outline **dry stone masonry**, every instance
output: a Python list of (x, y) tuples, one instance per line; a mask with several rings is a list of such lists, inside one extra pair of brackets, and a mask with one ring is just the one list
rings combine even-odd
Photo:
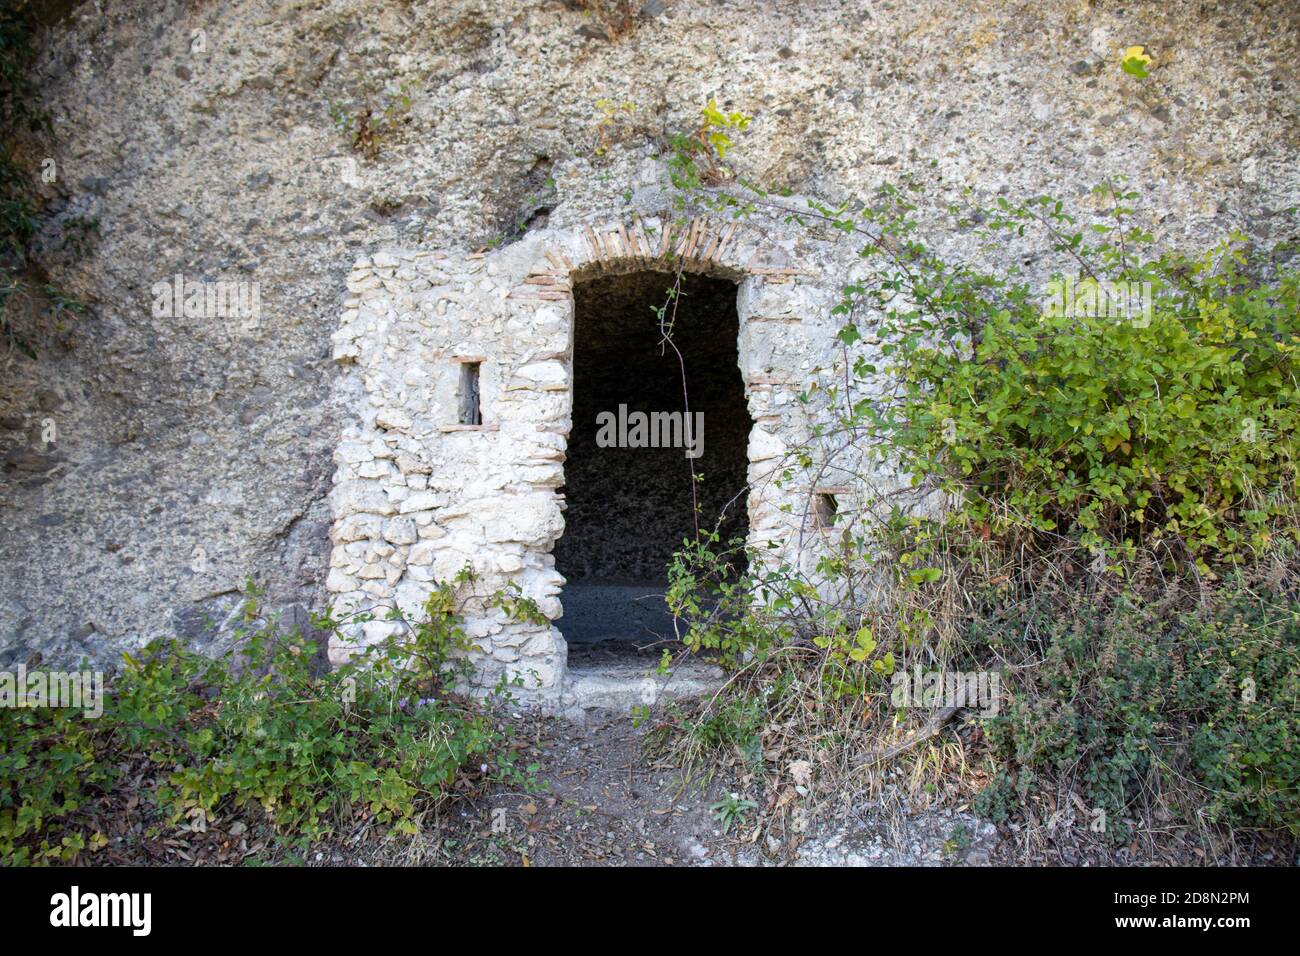
[[(336, 612), (394, 605), (415, 613), (432, 585), (470, 566), (485, 593), (513, 583), (538, 603), (551, 624), (538, 627), (509, 621), (502, 611), (471, 607), (466, 628), (480, 648), (473, 657), (485, 685), (519, 675), (529, 696), (544, 704), (560, 703), (566, 692), (566, 644), (562, 633), (561, 578), (551, 551), (565, 529), (562, 489), (572, 407), (573, 285), (598, 275), (676, 268), (737, 282), (738, 352), (752, 426), (748, 443), (749, 543), (773, 560), (810, 560), (820, 539), (808, 508), (810, 487), (773, 483), (791, 447), (807, 440), (809, 411), (796, 396), (842, 367), (830, 310), (838, 296), (820, 277), (843, 275), (855, 249), (803, 233), (697, 217), (686, 223), (648, 214), (529, 234), (523, 240), (493, 252), (386, 251), (358, 261), (350, 276), (341, 326), (333, 336), (334, 356), (344, 371), (339, 388), (352, 416), (335, 451), (331, 569), (327, 583)], [(400, 626), (376, 615), (329, 648), (335, 663)], [(465, 424), (460, 392), (466, 362), (477, 367), (481, 421)]]

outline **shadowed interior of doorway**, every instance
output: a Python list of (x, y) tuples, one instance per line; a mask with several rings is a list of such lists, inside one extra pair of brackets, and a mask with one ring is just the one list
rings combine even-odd
[[(719, 529), (723, 542), (746, 535), (746, 454), (750, 422), (738, 360), (736, 290), (733, 282), (696, 275), (684, 275), (670, 337), (677, 350), (664, 342), (656, 309), (666, 302), (675, 277), (666, 272), (641, 272), (593, 279), (575, 286), (573, 423), (565, 463), (566, 531), (555, 547), (556, 566), (568, 581), (560, 597), (565, 611), (559, 623), (576, 664), (593, 653), (591, 644), (607, 641), (643, 647), (674, 639), (674, 628), (664, 600), (669, 562), (685, 538), (694, 539), (697, 523), (701, 530)], [(611, 434), (635, 443), (635, 413), (678, 413), (681, 425), (702, 420), (702, 429), (688, 433), (702, 454), (692, 462), (686, 455), (686, 430), (669, 429), (681, 447), (605, 447)], [(659, 418), (659, 433), (669, 419)]]

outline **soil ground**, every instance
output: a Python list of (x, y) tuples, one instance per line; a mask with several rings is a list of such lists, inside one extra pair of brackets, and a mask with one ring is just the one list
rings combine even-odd
[(647, 726), (636, 727), (626, 715), (609, 714), (580, 724), (556, 718), (535, 718), (520, 726), (518, 763), (536, 766), (528, 787), (497, 787), (456, 798), (425, 819), (417, 837), (390, 837), (385, 826), (364, 819), (328, 844), (313, 847), (304, 855), (286, 848), (251, 813), (213, 820), (203, 826), (154, 830), (145, 806), (129, 796), (100, 809), (109, 844), (95, 854), (82, 854), (82, 864), (375, 866), (380, 865), (529, 866), (665, 866), (776, 865), (849, 866), (930, 865), (1292, 865), (1296, 847), (1277, 843), (1231, 844), (1210, 855), (1190, 831), (1145, 832), (1129, 846), (1112, 847), (1092, 837), (1082, 825), (1049, 825), (1036, 821), (1001, 827), (976, 819), (964, 805), (908, 809), (904, 799), (854, 803), (847, 809), (816, 819), (791, 843), (759, 842), (746, 826), (725, 834), (711, 807), (736, 784), (722, 778), (686, 785), (672, 760), (646, 755)]

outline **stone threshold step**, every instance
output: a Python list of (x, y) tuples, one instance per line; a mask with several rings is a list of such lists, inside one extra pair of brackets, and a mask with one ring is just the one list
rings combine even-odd
[(636, 706), (653, 706), (669, 701), (693, 698), (713, 694), (725, 683), (725, 673), (720, 666), (697, 660), (684, 661), (667, 674), (660, 675), (655, 672), (654, 663), (636, 661), (603, 663), (588, 667), (573, 667), (567, 672), (558, 710), (561, 716), (581, 722), (592, 716), (614, 713), (626, 715)]

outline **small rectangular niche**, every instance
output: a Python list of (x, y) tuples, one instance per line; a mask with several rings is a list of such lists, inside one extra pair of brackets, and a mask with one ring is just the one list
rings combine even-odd
[(483, 358), (476, 356), (468, 356), (454, 359), (459, 365), (458, 404), (458, 426), (471, 428), (483, 426), (480, 396), (480, 371)]
[(830, 530), (834, 528), (836, 519), (840, 512), (839, 497), (850, 493), (851, 489), (841, 486), (817, 488), (812, 491), (811, 509), (814, 526), (820, 530)]

